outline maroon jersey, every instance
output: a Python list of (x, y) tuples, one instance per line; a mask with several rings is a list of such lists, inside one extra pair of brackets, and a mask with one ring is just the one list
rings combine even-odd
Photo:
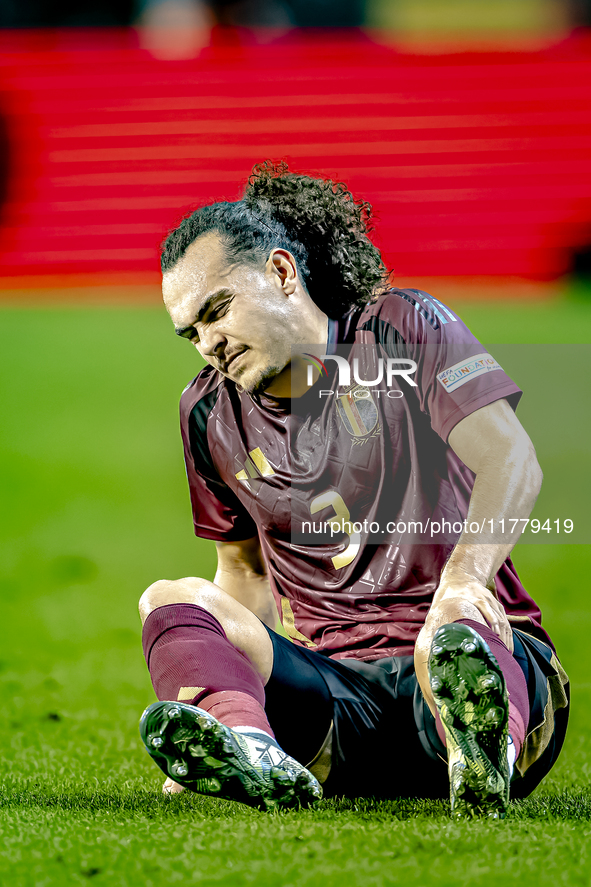
[[(411, 653), (430, 606), (445, 562), (459, 537), (475, 477), (446, 443), (451, 430), (463, 417), (503, 397), (515, 406), (522, 393), (454, 313), (426, 292), (396, 289), (340, 321), (329, 321), (329, 352), (347, 346), (348, 361), (358, 372), (345, 386), (335, 368), (302, 398), (292, 401), (250, 396), (209, 366), (182, 392), (181, 424), (196, 535), (218, 541), (243, 540), (258, 535), (285, 631), (292, 640), (336, 658), (373, 659)], [(511, 620), (539, 627), (540, 611), (523, 587), (509, 559), (495, 577), (498, 596)], [(407, 361), (400, 366), (413, 367), (412, 376), (397, 375), (370, 387), (358, 384), (374, 378), (378, 357)]]

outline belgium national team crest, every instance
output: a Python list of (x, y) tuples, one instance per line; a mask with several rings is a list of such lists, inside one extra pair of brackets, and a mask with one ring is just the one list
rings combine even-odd
[(380, 431), (378, 410), (368, 386), (356, 385), (345, 393), (338, 396), (337, 401), (337, 408), (339, 416), (348, 432), (353, 438), (353, 445), (362, 445), (370, 438), (379, 435)]

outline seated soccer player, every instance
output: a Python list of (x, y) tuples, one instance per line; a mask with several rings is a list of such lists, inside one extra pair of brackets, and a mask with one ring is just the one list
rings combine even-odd
[(312, 802), (322, 796), (450, 797), (453, 815), (505, 816), (510, 797), (527, 796), (551, 768), (565, 739), (569, 686), (535, 603), (523, 587), (509, 556), (540, 490), (541, 474), (532, 444), (514, 413), (521, 391), (451, 309), (423, 291), (392, 287), (379, 252), (368, 237), (371, 207), (355, 200), (343, 184), (292, 173), (269, 162), (256, 167), (239, 202), (208, 205), (184, 219), (165, 241), (162, 254), (164, 300), (177, 334), (189, 340), (208, 364), (182, 393), (181, 423), (196, 535), (216, 543), (219, 566), (213, 581), (197, 577), (154, 582), (140, 598), (144, 652), (158, 700), (142, 715), (141, 735), (151, 756), (168, 777), (164, 790), (188, 789), (269, 809)]

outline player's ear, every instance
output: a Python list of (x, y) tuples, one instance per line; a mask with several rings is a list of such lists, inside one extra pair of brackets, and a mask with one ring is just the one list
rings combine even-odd
[(286, 295), (291, 295), (295, 292), (298, 276), (297, 266), (294, 257), (288, 250), (278, 248), (271, 251), (266, 267), (267, 273), (270, 273), (281, 287)]

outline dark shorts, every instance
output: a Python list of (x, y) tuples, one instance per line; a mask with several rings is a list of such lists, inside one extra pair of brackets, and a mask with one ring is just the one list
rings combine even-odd
[[(322, 744), (332, 723), (332, 766), (324, 787), (325, 796), (374, 797), (386, 798), (407, 797), (443, 798), (449, 795), (445, 748), (438, 737), (434, 719), (422, 697), (414, 671), (413, 656), (387, 658), (367, 663), (355, 660), (333, 660), (324, 655), (296, 645), (267, 628), (273, 644), (275, 665), (266, 688), (266, 712), (278, 741), (287, 752), (306, 765), (310, 762)], [(522, 631), (514, 630), (515, 656), (526, 677), (530, 702), (530, 720), (523, 749), (515, 769), (510, 795), (515, 798), (527, 796), (554, 765), (563, 743), (568, 719), (568, 681), (553, 651), (546, 643)]]

